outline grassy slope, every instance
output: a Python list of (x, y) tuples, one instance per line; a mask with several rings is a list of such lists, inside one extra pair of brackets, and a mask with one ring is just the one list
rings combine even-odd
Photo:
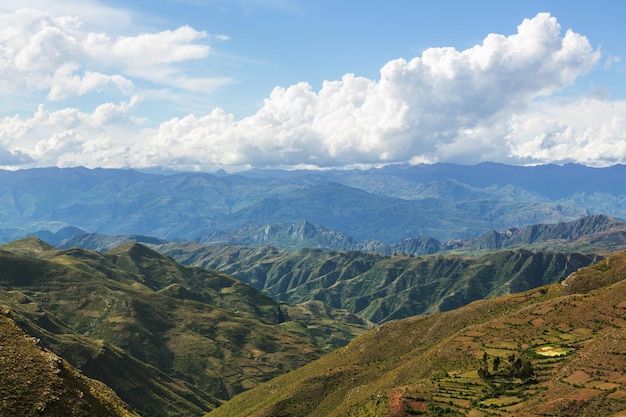
[(296, 303), (312, 300), (320, 300), (336, 308), (344, 308), (367, 319), (378, 323), (420, 314), (449, 310), (476, 300), (529, 289), (559, 280), (575, 270), (596, 261), (597, 257), (590, 255), (555, 253), (535, 253), (525, 250), (505, 250), (474, 257), (447, 255), (412, 257), (402, 255), (388, 256), (359, 252), (326, 252), (310, 249), (294, 252), (265, 247), (253, 248), (203, 245), (192, 243), (172, 243), (158, 246), (158, 250), (184, 263), (225, 271), (281, 300)]
[[(357, 338), (350, 344), (304, 367), (275, 379), (236, 397), (211, 413), (210, 417), (230, 416), (408, 416), (422, 413), (426, 415), (505, 415), (530, 416), (549, 415), (572, 416), (596, 416), (615, 415), (626, 407), (626, 259), (625, 251), (588, 268), (584, 268), (566, 280), (567, 285), (553, 284), (522, 293), (473, 303), (459, 309), (426, 317), (417, 317), (387, 323)], [(478, 375), (485, 353), (490, 371), (494, 357), (501, 357), (503, 364), (511, 354), (529, 361), (535, 372), (534, 380), (524, 384), (520, 379), (499, 376), (482, 380)], [(538, 355), (538, 349), (547, 346), (567, 352), (564, 356), (549, 357)]]
[(86, 417), (95, 415), (105, 417), (129, 417), (138, 416), (109, 388), (100, 382), (87, 378), (78, 372), (67, 362), (42, 347), (39, 340), (26, 334), (12, 319), (13, 315), (9, 310), (0, 309), (0, 399), (0, 415), (5, 416), (11, 415), (24, 417), (35, 416), (60, 417), (67, 416)]
[[(280, 307), (270, 299), (227, 275), (184, 266), (133, 243), (105, 254), (77, 249), (58, 251), (33, 238), (0, 247), (0, 302), (20, 312), (26, 325), (53, 349), (87, 374), (106, 382), (134, 407), (146, 415), (197, 415), (209, 410), (221, 401), (272, 377), (298, 367), (318, 357), (323, 351), (312, 343), (316, 339), (322, 344), (324, 332), (310, 328), (317, 320), (312, 313), (289, 325), (300, 324), (300, 331), (294, 332), (286, 324), (276, 325)], [(351, 323), (347, 318), (335, 328), (344, 332), (343, 336), (347, 341), (366, 328), (367, 322)]]

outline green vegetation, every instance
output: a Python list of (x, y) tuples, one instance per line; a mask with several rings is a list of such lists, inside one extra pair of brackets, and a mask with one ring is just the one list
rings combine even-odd
[[(301, 251), (302, 258), (281, 259), (281, 251), (266, 247), (257, 259), (256, 268), (273, 267), (274, 286), (296, 294), (308, 285), (315, 298), (301, 305), (280, 304), (224, 273), (183, 266), (143, 245), (127, 244), (103, 254), (81, 249), (58, 250), (35, 239), (27, 239), (0, 247), (0, 304), (9, 307), (12, 319), (24, 331), (87, 376), (101, 380), (138, 413), (145, 416), (197, 416), (210, 411), (209, 416), (284, 416), (539, 415), (609, 415), (625, 408), (626, 308), (626, 253), (617, 254), (569, 275), (562, 282), (543, 285), (524, 292), (498, 296), (497, 285), (534, 285), (587, 257), (580, 255), (535, 254), (527, 251), (503, 251), (476, 259), (461, 257), (381, 257), (355, 252)], [(353, 305), (361, 311), (384, 310), (393, 297), (418, 302), (443, 289), (438, 282), (447, 282), (446, 297), (436, 308), (453, 307), (454, 293), (478, 295), (487, 292), (492, 298), (435, 314), (388, 321), (377, 327), (347, 310), (335, 310), (321, 300), (339, 300), (344, 290), (360, 288), (361, 299)], [(305, 270), (315, 264), (320, 278), (311, 283)], [(229, 265), (244, 259), (235, 253), (223, 252)], [(353, 275), (371, 269), (370, 282), (360, 281)], [(120, 400), (120, 410), (132, 413)], [(6, 398), (18, 398), (11, 390)], [(507, 274), (511, 280), (496, 279)]]
[[(557, 283), (524, 292), (473, 303), (452, 311), (386, 323), (357, 338), (348, 345), (305, 366), (238, 395), (207, 416), (329, 416), (374, 415), (390, 416), (433, 415), (460, 415), (483, 416), (510, 415), (612, 416), (626, 408), (626, 383), (623, 378), (626, 367), (626, 279), (626, 252), (605, 259), (610, 268), (589, 267), (571, 275), (563, 284)], [(591, 289), (588, 285), (588, 276), (600, 270), (603, 275)], [(537, 354), (549, 347), (566, 355), (548, 356)], [(587, 291), (571, 292), (581, 284)]]
[(436, 255), (417, 257), (401, 255), (387, 256), (361, 252), (327, 252), (309, 249), (294, 252), (267, 247), (258, 248), (204, 245), (193, 243), (170, 243), (156, 246), (156, 250), (185, 264), (225, 271), (279, 300), (295, 304), (313, 300), (320, 300), (333, 307), (347, 310), (375, 323), (404, 318), (416, 315), (454, 309), (476, 300), (522, 291), (559, 281), (577, 269), (597, 261), (598, 256), (569, 253), (532, 252), (525, 250), (509, 250), (490, 253), (475, 258), (457, 255)]
[[(298, 308), (280, 305), (258, 291), (223, 273), (183, 266), (139, 244), (126, 244), (105, 254), (76, 248), (60, 251), (32, 238), (0, 247), (0, 303), (14, 311), (23, 328), (88, 376), (105, 382), (136, 410), (150, 416), (196, 416), (215, 407), (235, 394), (318, 358), (323, 352), (341, 346), (370, 327), (369, 323), (348, 313), (314, 306)], [(333, 319), (332, 327), (323, 327)]]

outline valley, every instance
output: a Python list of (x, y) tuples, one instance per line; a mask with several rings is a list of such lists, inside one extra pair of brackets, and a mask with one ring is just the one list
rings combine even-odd
[[(60, 251), (34, 238), (0, 246), (0, 302), (14, 314), (18, 323), (47, 347), (87, 375), (104, 382), (143, 415), (194, 415), (212, 409), (233, 395), (272, 377), (296, 368), (317, 358), (324, 352), (344, 344), (369, 327), (366, 321), (345, 313), (336, 313), (310, 305), (294, 309), (283, 307), (261, 293), (225, 274), (182, 266), (144, 246), (128, 244), (103, 254), (76, 248)], [(293, 316), (288, 325), (283, 325), (286, 315)], [(314, 325), (308, 330), (309, 320)], [(323, 322), (324, 328), (316, 330)]]

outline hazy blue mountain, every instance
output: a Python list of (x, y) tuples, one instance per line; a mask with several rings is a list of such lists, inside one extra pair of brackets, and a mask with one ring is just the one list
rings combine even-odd
[(95, 250), (101, 252), (105, 252), (110, 249), (120, 246), (125, 243), (130, 242), (134, 242), (148, 244), (157, 244), (168, 243), (165, 240), (152, 237), (137, 235), (125, 235), (111, 236), (103, 234), (91, 233), (85, 233), (81, 234), (77, 234), (57, 242), (44, 239), (43, 237), (37, 236), (39, 237), (47, 242), (60, 248), (64, 248), (79, 247), (91, 250)]
[[(261, 246), (268, 245), (283, 249), (296, 250), (306, 248), (311, 248), (331, 251), (336, 250), (373, 252), (384, 255), (426, 255), (450, 251), (476, 253), (514, 247), (565, 252), (579, 251), (589, 253), (607, 253), (622, 250), (626, 247), (626, 221), (613, 217), (598, 214), (584, 217), (571, 222), (529, 225), (522, 228), (510, 228), (498, 231), (492, 230), (476, 238), (464, 240), (440, 241), (430, 237), (407, 238), (395, 244), (385, 244), (380, 241), (368, 240), (359, 242), (347, 235), (304, 221), (288, 226), (273, 224), (246, 227), (238, 231), (215, 233), (206, 239), (210, 245)], [(126, 242), (137, 242), (155, 245), (169, 243), (161, 239), (135, 235), (123, 235), (112, 237), (106, 234), (78, 234), (59, 242), (58, 247), (67, 248), (76, 246), (103, 252)]]
[(270, 224), (290, 227), (304, 221), (340, 233), (358, 241), (376, 240), (388, 245), (407, 239), (428, 236), (440, 241), (475, 238), (489, 231), (536, 224), (571, 221), (596, 212), (626, 218), (626, 179), (626, 167), (590, 168), (578, 165), (522, 167), (486, 163), (474, 166), (444, 164), (409, 166), (400, 165), (368, 170), (293, 171), (257, 170), (235, 174), (179, 173), (170, 175), (117, 169), (51, 168), (0, 172), (0, 241), (6, 241), (33, 234), (59, 240), (70, 226), (86, 232), (113, 235), (137, 234), (171, 240), (210, 241), (219, 234)]

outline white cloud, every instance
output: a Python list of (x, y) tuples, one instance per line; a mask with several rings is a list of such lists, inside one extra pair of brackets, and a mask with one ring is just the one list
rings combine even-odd
[(32, 9), (21, 9), (8, 13), (0, 14), (0, 87), (5, 94), (22, 90), (47, 92), (47, 100), (56, 101), (105, 90), (117, 91), (127, 95), (134, 88), (134, 80), (147, 80), (160, 86), (179, 89), (204, 88), (207, 92), (231, 81), (228, 77), (191, 76), (184, 72), (184, 64), (189, 61), (205, 59), (212, 52), (208, 42), (210, 37), (207, 33), (185, 26), (172, 30), (125, 36), (90, 31), (81, 19), (72, 15), (61, 15), (51, 12)]
[[(12, 160), (29, 165), (146, 166), (210, 169), (219, 167), (306, 166), (333, 167), (377, 165), (395, 162), (449, 162), (475, 163), (487, 160), (512, 163), (582, 162), (591, 165), (626, 163), (626, 103), (584, 98), (565, 101), (553, 96), (596, 66), (601, 57), (585, 37), (570, 30), (563, 32), (555, 17), (543, 13), (524, 21), (513, 36), (490, 34), (477, 46), (461, 51), (451, 48), (431, 48), (411, 60), (396, 59), (382, 66), (378, 81), (346, 73), (340, 80), (325, 82), (317, 92), (306, 82), (274, 89), (257, 113), (239, 120), (218, 108), (205, 115), (189, 115), (165, 121), (157, 128), (137, 131), (140, 121), (132, 116), (139, 99), (135, 98), (117, 105), (104, 103), (91, 114), (72, 109), (48, 112), (43, 106), (31, 118), (7, 117), (0, 124), (0, 162)], [(101, 63), (110, 58), (127, 62), (121, 79), (95, 71), (76, 74), (79, 70), (70, 65), (53, 85), (55, 72), (46, 75), (51, 98), (63, 98), (63, 92), (74, 95), (109, 87), (128, 90), (127, 74), (163, 83), (177, 79), (182, 89), (210, 89), (226, 81), (191, 76), (175, 66), (183, 61), (207, 58), (211, 48), (201, 43), (208, 35), (185, 26), (176, 30), (124, 38), (100, 34), (74, 35), (81, 26), (69, 20), (65, 25), (73, 29), (48, 37), (68, 51), (66, 55), (81, 54)], [(58, 72), (68, 62), (55, 63)], [(145, 61), (133, 58), (145, 54)], [(52, 85), (64, 86), (56, 91)]]
[(82, 77), (74, 74), (77, 65), (68, 64), (62, 66), (55, 71), (51, 78), (50, 89), (47, 98), (53, 101), (63, 100), (69, 97), (84, 95), (92, 91), (98, 91), (112, 85), (123, 91), (130, 91), (133, 86), (131, 81), (119, 75), (114, 75), (110, 76), (97, 72), (86, 71)]
[(609, 55), (606, 59), (604, 65), (604, 69), (610, 69), (613, 65), (621, 62), (621, 61), (620, 57), (612, 56)]
[(557, 163), (576, 162), (592, 166), (603, 166), (626, 162), (626, 101), (607, 101), (589, 98), (574, 101), (538, 106), (535, 111), (514, 117), (508, 123), (508, 145), (512, 157), (534, 163), (547, 161)]
[(4, 118), (0, 123), (0, 164), (5, 167), (26, 166), (66, 166), (83, 165), (92, 167), (103, 166), (124, 166), (128, 158), (124, 157), (132, 133), (143, 120), (134, 117), (131, 113), (140, 100), (137, 96), (117, 105), (110, 103), (100, 105), (90, 114), (75, 108), (68, 108), (57, 111), (48, 111), (42, 104), (31, 118), (24, 118), (18, 115)]
[[(397, 59), (386, 64), (380, 71), (381, 79), (376, 81), (348, 74), (338, 81), (326, 82), (317, 93), (307, 82), (285, 88), (277, 87), (256, 114), (238, 121), (218, 110), (205, 117), (192, 116), (163, 123), (153, 137), (146, 138), (152, 152), (141, 160), (143, 164), (164, 165), (171, 157), (201, 166), (230, 165), (282, 165), (312, 164), (320, 166), (339, 166), (364, 163), (372, 164), (422, 160), (435, 161), (450, 157), (460, 162), (480, 160), (487, 153), (494, 158), (529, 158), (525, 153), (511, 151), (501, 137), (514, 137), (515, 131), (508, 132), (502, 122), (523, 111), (537, 99), (562, 89), (590, 70), (599, 60), (601, 54), (593, 49), (586, 38), (569, 30), (563, 35), (555, 18), (547, 14), (540, 14), (532, 19), (526, 19), (512, 36), (490, 34), (481, 44), (461, 52), (453, 48), (431, 48), (412, 60)], [(499, 137), (484, 136), (498, 132)]]
[(18, 151), (16, 152), (12, 152), (3, 148), (0, 143), (0, 166), (13, 167), (19, 166), (33, 162), (33, 161), (29, 156), (22, 153)]
[[(107, 66), (122, 68), (124, 72), (130, 75), (155, 82), (189, 89), (188, 78), (180, 75), (174, 64), (206, 58), (211, 50), (208, 45), (193, 43), (208, 38), (208, 33), (201, 31), (197, 31), (187, 25), (174, 30), (168, 30), (156, 33), (145, 33), (134, 36), (122, 36), (114, 38), (102, 33), (89, 33), (82, 42), (82, 48), (91, 59)], [(219, 85), (225, 82), (223, 78), (212, 78), (206, 77), (198, 79), (197, 83), (202, 84)]]
[(54, 16), (37, 10), (23, 9), (10, 14), (0, 15), (0, 61), (0, 84), (6, 94), (23, 88), (34, 91), (48, 91), (48, 100), (60, 100), (71, 96), (80, 95), (112, 85), (118, 88), (129, 89), (133, 83), (120, 75), (110, 75), (88, 70), (79, 75), (83, 63), (87, 62), (87, 56), (80, 44), (82, 35), (81, 23), (76, 18)]

